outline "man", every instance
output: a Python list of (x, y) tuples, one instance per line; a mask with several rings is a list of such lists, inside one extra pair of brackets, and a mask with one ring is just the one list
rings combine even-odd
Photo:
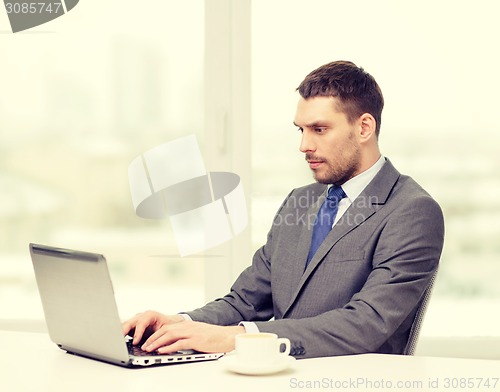
[(123, 324), (123, 333), (134, 332), (134, 344), (138, 344), (142, 337), (150, 335), (142, 347), (148, 351), (169, 352), (190, 348), (208, 352), (226, 352), (234, 349), (234, 335), (251, 331), (272, 332), (291, 340), (291, 354), (299, 358), (365, 353), (387, 353), (402, 354), (408, 341), (409, 332), (424, 293), (437, 267), (443, 246), (444, 228), (442, 212), (437, 203), (412, 179), (399, 173), (380, 153), (378, 145), (383, 99), (380, 89), (373, 77), (351, 62), (337, 61), (323, 66), (309, 74), (298, 88), (300, 94), (294, 123), (302, 133), (301, 148), (317, 183), (293, 190), (288, 196), (276, 215), (265, 245), (256, 252), (251, 266), (242, 272), (227, 295), (185, 315), (164, 315), (151, 311), (140, 314)]

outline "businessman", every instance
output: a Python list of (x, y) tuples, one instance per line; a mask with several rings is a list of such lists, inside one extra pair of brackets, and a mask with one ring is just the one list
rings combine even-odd
[(366, 353), (403, 353), (416, 312), (431, 278), (438, 267), (444, 236), (443, 216), (439, 205), (410, 177), (400, 174), (380, 152), (378, 142), (384, 101), (380, 88), (372, 76), (351, 62), (338, 61), (324, 65), (310, 73), (298, 87), (299, 96), (294, 123), (302, 135), (300, 148), (317, 182), (291, 191), (276, 214), (266, 242), (254, 255), (252, 265), (242, 272), (227, 295), (185, 314), (165, 315), (152, 311), (142, 313), (123, 323), (123, 332), (133, 334), (135, 344), (147, 336), (143, 348), (148, 351), (169, 352), (190, 348), (207, 352), (226, 352), (234, 349), (234, 335), (251, 331), (272, 332), (291, 340), (291, 354), (300, 358)]

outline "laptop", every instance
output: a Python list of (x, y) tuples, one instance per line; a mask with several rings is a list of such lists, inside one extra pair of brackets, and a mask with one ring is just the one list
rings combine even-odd
[(37, 284), (43, 308), (50, 339), (66, 352), (126, 367), (141, 367), (155, 365), (173, 364), (217, 359), (225, 353), (203, 353), (190, 350), (167, 354), (150, 353), (140, 350), (139, 346), (133, 346), (130, 337), (124, 337), (106, 260), (103, 255), (30, 243), (29, 247)]

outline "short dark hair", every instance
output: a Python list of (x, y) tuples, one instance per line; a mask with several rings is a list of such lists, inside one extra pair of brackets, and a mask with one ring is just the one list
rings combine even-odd
[(374, 78), (362, 68), (349, 61), (336, 61), (324, 65), (311, 72), (302, 82), (297, 89), (302, 97), (306, 99), (318, 96), (330, 96), (338, 98), (341, 106), (338, 109), (345, 113), (351, 123), (364, 113), (369, 113), (376, 119), (376, 136), (380, 134), (381, 117), (384, 101), (381, 90)]

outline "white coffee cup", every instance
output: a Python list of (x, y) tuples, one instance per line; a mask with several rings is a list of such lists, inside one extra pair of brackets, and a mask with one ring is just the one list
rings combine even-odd
[[(289, 355), (290, 351), (290, 341), (286, 338), (278, 338), (277, 334), (269, 333), (247, 333), (236, 335), (235, 340), (235, 350), (239, 360), (251, 363), (261, 363), (259, 364), (274, 362)], [(284, 347), (283, 351), (280, 350)]]

